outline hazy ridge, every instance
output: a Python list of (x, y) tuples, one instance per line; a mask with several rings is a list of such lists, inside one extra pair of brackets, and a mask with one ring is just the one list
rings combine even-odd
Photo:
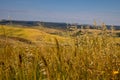
[[(5, 24), (3, 25), (8, 24), (13, 24), (17, 25), (15, 24), (19, 25), (33, 27), (31, 26), (36, 26), (40, 25), (50, 28), (58, 28), (65, 29), (67, 25), (70, 25), (70, 22), (69, 24), (67, 23), (51, 22), (47, 22), (37, 21), (26, 21), (12, 20), (2, 20), (1, 19), (0, 24)], [(94, 25), (84, 24), (76, 24), (78, 28), (81, 28), (82, 25), (83, 28), (87, 28), (85, 27), (88, 26), (92, 29), (94, 28)], [(116, 30), (120, 30), (120, 26), (118, 25), (114, 25), (114, 27)], [(107, 28), (110, 29), (110, 27), (113, 25), (106, 25)]]

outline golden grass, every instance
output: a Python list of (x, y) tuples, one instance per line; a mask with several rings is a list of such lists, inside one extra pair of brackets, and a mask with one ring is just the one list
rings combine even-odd
[(4, 32), (3, 29), (4, 27), (4, 29), (6, 33), (5, 33), (7, 36), (18, 37), (23, 38), (29, 40), (33, 42), (39, 42), (54, 43), (54, 41), (55, 43), (54, 38), (56, 38), (60, 40), (60, 42), (65, 43), (67, 39), (68, 43), (70, 40), (71, 39), (63, 37), (56, 35), (52, 35), (45, 32), (44, 33), (44, 29), (43, 31), (38, 29), (26, 28), (19, 28), (21, 27), (17, 28), (19, 27), (5, 26), (0, 26), (0, 35), (1, 35), (5, 34), (2, 32)]
[[(45, 32), (34, 29), (23, 28), (13, 28), (13, 26), (11, 31), (16, 31), (13, 35), (12, 33), (12, 36), (23, 37), (24, 38), (29, 39), (33, 41), (38, 37), (42, 36), (45, 40), (49, 42), (48, 38), (53, 38), (54, 45), (49, 44), (51, 45), (46, 44), (42, 45), (43, 44), (33, 45), (34, 44), (26, 45), (25, 44), (19, 45), (15, 44), (13, 45), (9, 44), (9, 41), (5, 41), (7, 42), (2, 44), (2, 40), (0, 43), (2, 45), (0, 48), (0, 80), (51, 80), (119, 80), (120, 78), (120, 46), (119, 39), (118, 37), (114, 37), (110, 35), (105, 31), (100, 31), (101, 35), (95, 33), (91, 34), (90, 35), (87, 31), (86, 33), (82, 35), (78, 35), (77, 37), (70, 37), (66, 39), (66, 38), (54, 35), (52, 35), (45, 33)], [(0, 29), (0, 34), (7, 33), (1, 30), (3, 30), (4, 29)], [(11, 29), (11, 27), (5, 27), (6, 30)], [(21, 32), (24, 35), (18, 36)], [(64, 44), (69, 43), (66, 45), (62, 45), (63, 43), (64, 41)], [(20, 32), (18, 31), (19, 29), (20, 29)], [(11, 34), (6, 34), (9, 35)], [(43, 37), (46, 36), (48, 37)], [(8, 40), (10, 39), (5, 39)]]

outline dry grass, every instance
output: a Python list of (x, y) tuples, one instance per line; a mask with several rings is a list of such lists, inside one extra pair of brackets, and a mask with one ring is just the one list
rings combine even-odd
[[(100, 31), (101, 33), (100, 35), (95, 33), (91, 34), (90, 34), (86, 31), (84, 35), (80, 35), (76, 37), (70, 37), (68, 40), (64, 38), (57, 37), (53, 37), (54, 35), (49, 34), (49, 38), (51, 35), (55, 44), (51, 45), (40, 45), (42, 44), (37, 45), (13, 44), (14, 45), (9, 44), (8, 38), (4, 44), (1, 39), (0, 43), (2, 45), (0, 48), (0, 80), (119, 80), (120, 78), (120, 47), (119, 38), (111, 36), (105, 31)], [(24, 32), (28, 39), (30, 39), (36, 35), (42, 34), (44, 37), (47, 33), (42, 32), (38, 31), (34, 29), (27, 29), (25, 32), (23, 28), (22, 31)], [(63, 45), (62, 46), (61, 40), (63, 39), (65, 40), (67, 44)], [(27, 37), (30, 35), (26, 35), (29, 33), (31, 36), (31, 38)], [(37, 33), (31, 33), (31, 31), (35, 32)]]
[[(12, 37), (16, 37), (23, 38), (27, 40), (29, 40), (33, 42), (40, 42), (51, 43), (55, 43), (54, 38), (56, 38), (60, 40), (60, 42), (66, 43), (66, 40), (71, 40), (68, 38), (63, 37), (56, 35), (52, 35), (45, 32), (43, 31), (45, 30), (34, 29), (26, 27), (26, 28), (19, 27), (7, 26), (2, 26), (1, 24), (0, 29), (0, 35), (4, 35), (5, 33), (9, 38), (9, 36)], [(54, 30), (50, 31), (53, 32), (53, 31)], [(50, 28), (49, 30), (51, 30)]]

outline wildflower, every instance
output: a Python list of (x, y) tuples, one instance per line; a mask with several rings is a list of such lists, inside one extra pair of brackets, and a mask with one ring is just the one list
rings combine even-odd
[(113, 71), (113, 75), (115, 75), (119, 73), (119, 71)]

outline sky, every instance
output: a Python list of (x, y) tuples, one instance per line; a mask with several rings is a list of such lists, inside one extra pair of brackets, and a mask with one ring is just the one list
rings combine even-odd
[(102, 24), (103, 22), (110, 25), (120, 25), (120, 0), (0, 0), (0, 20), (5, 19), (18, 20), (33, 21), (37, 21), (54, 22), (63, 22), (70, 23), (87, 24), (93, 24), (95, 20), (97, 23), (98, 24)]

